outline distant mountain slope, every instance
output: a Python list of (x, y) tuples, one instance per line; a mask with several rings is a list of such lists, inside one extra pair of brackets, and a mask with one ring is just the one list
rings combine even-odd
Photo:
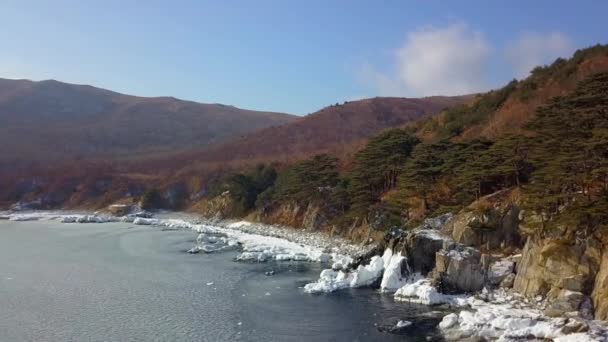
[(252, 111), (219, 104), (204, 104), (167, 97), (148, 98), (125, 95), (86, 85), (73, 85), (52, 80), (37, 82), (22, 80), (0, 79), (0, 163), (62, 161), (87, 158), (139, 157), (148, 154), (171, 152), (218, 143), (252, 131), (273, 126), (279, 126), (294, 120), (295, 116), (279, 113)]
[(380, 97), (349, 102), (324, 108), (317, 112), (282, 126), (267, 128), (219, 145), (190, 152), (176, 158), (176, 162), (184, 164), (196, 163), (217, 165), (226, 163), (237, 164), (267, 161), (290, 162), (312, 154), (329, 152), (338, 154), (346, 149), (352, 149), (352, 144), (359, 142), (388, 128), (406, 125), (439, 112), (448, 107), (464, 103), (471, 100), (473, 96), (464, 96), (446, 97), (438, 96), (425, 98), (386, 98)]

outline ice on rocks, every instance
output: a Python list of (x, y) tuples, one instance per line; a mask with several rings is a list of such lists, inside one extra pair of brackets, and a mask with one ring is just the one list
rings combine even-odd
[(240, 222), (235, 222), (227, 225), (228, 228), (239, 228), (249, 226), (253, 223), (246, 221), (238, 221)]
[(421, 279), (405, 285), (397, 290), (394, 295), (395, 300), (400, 301), (413, 302), (428, 305), (451, 304), (457, 305), (462, 298), (462, 296), (452, 295), (448, 295), (440, 293), (437, 290), (431, 283), (430, 279)]
[[(125, 216), (119, 217), (96, 214), (75, 214), (63, 211), (56, 212), (44, 211), (32, 211), (34, 212), (2, 213), (5, 219), (16, 221), (43, 220), (60, 220), (65, 223), (85, 223), (130, 222), (136, 225), (154, 226), (166, 229), (188, 229), (199, 233), (197, 244), (187, 252), (194, 253), (204, 252), (209, 253), (240, 247), (243, 251), (236, 260), (259, 261), (275, 260), (280, 261), (300, 261), (329, 262), (333, 260), (335, 268), (345, 268), (354, 261), (348, 254), (363, 253), (370, 247), (356, 247), (339, 238), (329, 238), (317, 233), (297, 231), (281, 227), (263, 225), (245, 221), (241, 221), (224, 224), (216, 221), (212, 224), (197, 223), (191, 222), (195, 219), (186, 214), (172, 213), (159, 213), (163, 218), (153, 217), (147, 212), (131, 213)], [(191, 219), (181, 219), (185, 217)]]
[(536, 339), (535, 340), (570, 341), (607, 341), (606, 328), (593, 321), (585, 321), (589, 328), (588, 332), (580, 333), (569, 333), (566, 328), (573, 320), (565, 317), (555, 318), (545, 317), (538, 308), (515, 299), (503, 290), (499, 290), (494, 293), (491, 301), (484, 301), (472, 296), (458, 302), (458, 305), (465, 307), (459, 314), (452, 313), (444, 317), (439, 326), (447, 340), (458, 340), (478, 337), (482, 339), (504, 341)]
[(333, 292), (340, 289), (370, 286), (380, 278), (384, 269), (384, 260), (379, 256), (373, 256), (368, 265), (359, 265), (357, 269), (350, 272), (341, 270), (337, 271), (332, 269), (323, 270), (318, 281), (305, 285), (304, 291), (310, 293)]
[(160, 223), (160, 221), (156, 219), (148, 218), (142, 218), (138, 217), (134, 219), (132, 223), (136, 225), (156, 225)]
[(383, 256), (384, 264), (384, 271), (381, 282), (380, 287), (382, 291), (389, 291), (396, 290), (405, 285), (408, 281), (408, 274), (404, 275), (403, 276), (402, 271), (407, 265), (407, 261), (406, 257), (402, 256), (400, 252), (394, 255), (390, 249), (386, 249), (386, 250)]
[(60, 221), (63, 223), (98, 223), (115, 222), (119, 219), (112, 217), (106, 216), (90, 215), (67, 215), (61, 217)]
[(332, 265), (332, 269), (336, 270), (347, 269), (353, 262), (354, 261), (352, 257), (348, 255), (345, 255), (337, 253), (331, 253), (330, 257), (333, 262)]
[(369, 265), (359, 265), (354, 274), (353, 279), (351, 283), (351, 287), (359, 287), (368, 286), (372, 284), (379, 279), (382, 275), (384, 268), (384, 263), (383, 259), (375, 255), (370, 261)]
[(458, 323), (459, 316), (458, 315), (454, 313), (447, 314), (449, 315), (444, 316), (442, 320), (439, 324), (439, 328), (442, 329), (448, 329), (452, 327)]

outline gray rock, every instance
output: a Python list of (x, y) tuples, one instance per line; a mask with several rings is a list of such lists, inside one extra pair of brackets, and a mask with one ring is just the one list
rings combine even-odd
[(512, 274), (510, 274), (501, 281), (499, 285), (502, 288), (508, 289), (513, 287), (514, 281), (516, 276), (513, 272)]
[(486, 279), (486, 274), (482, 265), (480, 252), (473, 248), (459, 245), (454, 245), (449, 249), (445, 249), (436, 253), (436, 266), (433, 272), (433, 277), (440, 286), (442, 291), (447, 292), (475, 292), (483, 289)]
[(545, 310), (545, 314), (551, 317), (559, 317), (571, 312), (578, 312), (583, 302), (589, 298), (583, 294), (583, 293), (569, 290), (553, 288), (547, 295), (547, 299), (550, 305)]

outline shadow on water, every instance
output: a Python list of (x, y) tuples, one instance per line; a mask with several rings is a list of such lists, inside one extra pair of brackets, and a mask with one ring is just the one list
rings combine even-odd
[[(377, 290), (368, 288), (343, 290), (332, 293), (311, 295), (303, 292), (302, 286), (315, 280), (324, 266), (319, 264), (291, 262), (272, 262), (264, 264), (251, 264), (248, 273), (236, 287), (233, 298), (237, 298), (245, 339), (253, 341), (305, 341), (309, 340), (326, 341), (372, 341), (376, 340), (397, 341), (442, 341), (436, 327), (446, 312), (434, 310), (427, 306), (411, 303), (395, 302), (391, 294), (381, 293)], [(394, 327), (398, 321), (409, 321), (411, 325), (398, 329)]]

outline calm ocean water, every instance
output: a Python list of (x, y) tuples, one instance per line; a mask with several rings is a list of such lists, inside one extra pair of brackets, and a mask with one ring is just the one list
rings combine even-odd
[[(185, 252), (194, 245), (196, 234), (190, 231), (163, 231), (158, 228), (136, 226), (126, 223), (88, 224), (63, 224), (51, 221), (11, 222), (0, 220), (0, 341), (378, 341), (423, 341), (437, 339), (435, 327), (442, 316), (424, 306), (394, 302), (391, 295), (382, 295), (372, 289), (359, 289), (324, 295), (305, 294), (300, 287), (317, 279), (323, 265), (311, 263), (239, 263), (232, 261), (237, 252), (192, 255)], [(398, 334), (381, 332), (383, 325), (393, 326), (399, 320), (413, 321), (414, 325)]]

